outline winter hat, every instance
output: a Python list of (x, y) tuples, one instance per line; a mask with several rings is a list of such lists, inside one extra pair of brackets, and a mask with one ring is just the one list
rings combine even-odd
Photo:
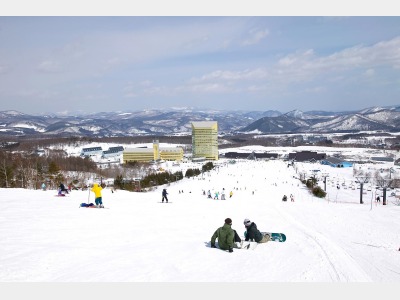
[(250, 220), (246, 218), (244, 221), (244, 225), (247, 227), (248, 226), (250, 226), (251, 222)]
[(232, 225), (232, 220), (230, 218), (226, 218), (225, 220), (225, 224)]

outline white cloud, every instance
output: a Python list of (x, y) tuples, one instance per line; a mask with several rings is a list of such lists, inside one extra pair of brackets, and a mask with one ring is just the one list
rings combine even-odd
[(354, 70), (360, 68), (367, 68), (367, 75), (372, 75), (374, 68), (378, 66), (392, 68), (400, 68), (400, 36), (391, 40), (382, 42), (369, 46), (358, 45), (326, 56), (317, 56), (312, 49), (289, 54), (278, 60), (277, 67), (274, 69), (277, 76), (284, 76), (286, 81), (297, 81), (308, 80), (312, 78), (316, 78), (324, 74), (330, 74), (330, 76), (343, 72)]
[(245, 46), (257, 44), (267, 36), (269, 35), (269, 31), (266, 29), (261, 30), (257, 29), (251, 29), (249, 33), (249, 37), (241, 43)]
[(136, 98), (138, 95), (132, 92), (127, 92), (129, 93), (126, 93), (122, 96), (125, 98)]
[(374, 76), (375, 72), (375, 70), (373, 69), (369, 69), (367, 70), (366, 70), (364, 74), (368, 77), (370, 77)]
[(195, 93), (199, 92), (206, 93), (213, 92), (220, 93), (222, 92), (233, 91), (224, 85), (219, 83), (203, 83), (201, 84), (197, 84), (184, 87), (182, 90), (193, 92)]
[(140, 82), (140, 85), (144, 87), (148, 87), (152, 85), (152, 82), (149, 80), (144, 80)]
[(37, 70), (42, 71), (40, 72), (50, 73), (59, 72), (60, 70), (60, 65), (58, 62), (49, 60), (47, 60), (39, 63), (38, 67), (37, 65)]
[(0, 65), (0, 75), (3, 74), (7, 74), (5, 73), (9, 72), (10, 68), (8, 66), (4, 65)]
[(217, 80), (226, 81), (251, 80), (258, 80), (266, 78), (268, 73), (266, 69), (260, 68), (250, 70), (248, 69), (240, 71), (217, 70), (210, 73), (204, 75), (199, 78), (193, 78), (189, 81), (192, 83), (203, 82), (215, 81)]

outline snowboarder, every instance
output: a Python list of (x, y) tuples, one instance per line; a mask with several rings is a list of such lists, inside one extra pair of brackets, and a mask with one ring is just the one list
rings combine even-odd
[(219, 192), (215, 192), (215, 194), (214, 199), (218, 200), (219, 198)]
[(230, 199), (233, 195), (233, 192), (231, 190), (230, 193)]
[(290, 196), (291, 202), (294, 202), (294, 197), (291, 193)]
[(166, 189), (163, 189), (162, 194), (162, 201), (163, 203), (165, 198), (166, 202), (167, 204), (168, 202), (167, 194), (168, 194)]
[(257, 228), (256, 224), (248, 219), (246, 218), (244, 221), (245, 229), (246, 227), (245, 237), (245, 241), (251, 241), (253, 240), (258, 243), (265, 243), (271, 240), (269, 235), (263, 235)]
[(96, 207), (104, 208), (104, 206), (102, 202), (102, 196), (101, 192), (103, 188), (99, 185), (96, 183), (94, 183), (92, 188), (91, 191), (94, 192), (95, 196), (95, 201)]
[(287, 201), (287, 196), (285, 194), (282, 199), (282, 201)]
[(218, 240), (218, 244), (220, 249), (224, 250), (228, 250), (231, 254), (233, 251), (233, 247), (238, 248), (237, 244), (235, 243), (239, 243), (242, 241), (236, 232), (236, 231), (231, 228), (232, 224), (232, 220), (230, 218), (226, 218), (222, 227), (220, 227), (216, 230), (211, 238), (211, 248), (216, 248), (215, 242), (217, 238)]
[(65, 187), (63, 183), (60, 183), (59, 187), (59, 191), (64, 192), (67, 194), (68, 194), (68, 191)]

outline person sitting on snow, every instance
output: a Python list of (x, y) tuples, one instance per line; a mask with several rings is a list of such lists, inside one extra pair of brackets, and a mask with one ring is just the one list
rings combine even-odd
[(230, 218), (226, 218), (223, 226), (218, 228), (214, 233), (212, 237), (211, 238), (211, 248), (216, 248), (215, 242), (217, 238), (218, 240), (218, 244), (220, 249), (224, 250), (228, 250), (229, 252), (233, 252), (233, 247), (239, 248), (236, 244), (236, 242), (240, 243), (242, 241), (236, 232), (236, 231), (231, 228), (232, 224), (232, 220)]
[(270, 237), (268, 234), (264, 235), (258, 230), (256, 224), (248, 219), (246, 218), (244, 221), (245, 229), (246, 227), (245, 237), (245, 241), (254, 241), (258, 243), (265, 243), (269, 241), (270, 241)]

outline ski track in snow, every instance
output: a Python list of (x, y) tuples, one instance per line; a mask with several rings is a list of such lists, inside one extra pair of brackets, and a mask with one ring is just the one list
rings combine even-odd
[(341, 281), (350, 282), (354, 282), (358, 281), (365, 282), (370, 282), (372, 281), (367, 274), (363, 271), (355, 260), (342, 248), (319, 232), (309, 229), (303, 224), (297, 221), (291, 216), (275, 205), (274, 208), (283, 218), (295, 226), (298, 230), (310, 239), (303, 239), (309, 243), (314, 243), (320, 251), (320, 257), (324, 260), (325, 264), (329, 265), (331, 272), (329, 272), (332, 281), (343, 282)]

